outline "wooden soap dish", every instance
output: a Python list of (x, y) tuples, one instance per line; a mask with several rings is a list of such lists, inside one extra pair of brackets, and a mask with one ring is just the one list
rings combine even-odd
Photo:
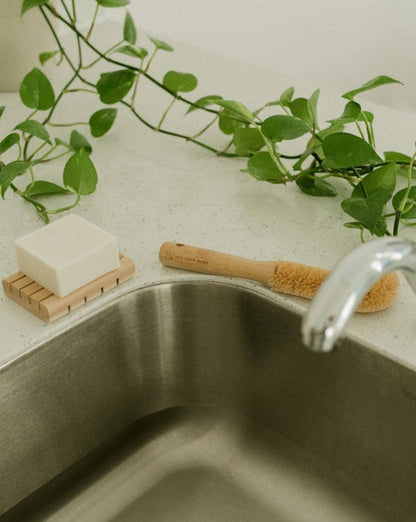
[(18, 272), (2, 280), (4, 294), (15, 302), (26, 309), (45, 322), (48, 323), (60, 318), (129, 279), (134, 275), (135, 269), (134, 261), (120, 253), (120, 268), (112, 271), (100, 277), (76, 290), (63, 298), (60, 298), (20, 272)]

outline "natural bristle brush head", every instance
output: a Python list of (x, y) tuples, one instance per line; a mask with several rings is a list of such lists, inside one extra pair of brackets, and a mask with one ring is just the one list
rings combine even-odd
[[(320, 286), (330, 272), (323, 269), (286, 261), (277, 261), (275, 273), (267, 284), (272, 290), (311, 299), (314, 297)], [(357, 310), (359, 312), (366, 313), (380, 311), (389, 307), (393, 302), (397, 296), (399, 285), (399, 281), (398, 276), (394, 273), (389, 273), (378, 280), (372, 287), (361, 302)]]
[(360, 304), (357, 310), (363, 313), (374, 312), (386, 309), (391, 305), (397, 296), (399, 287), (399, 279), (396, 273), (388, 273), (377, 281), (368, 292)]

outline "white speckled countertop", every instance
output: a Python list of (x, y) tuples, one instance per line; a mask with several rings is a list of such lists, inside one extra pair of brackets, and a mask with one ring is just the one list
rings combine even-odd
[[(51, 325), (46, 325), (0, 294), (0, 366), (9, 362), (52, 334), (67, 327), (106, 301), (131, 288), (169, 280), (186, 279), (203, 276), (162, 267), (158, 260), (158, 251), (162, 241), (171, 240), (225, 251), (237, 255), (262, 259), (284, 259), (329, 268), (360, 243), (357, 233), (342, 226), (347, 219), (340, 207), (340, 202), (349, 192), (339, 183), (339, 197), (317, 199), (304, 195), (294, 186), (283, 187), (259, 182), (238, 170), (244, 167), (244, 160), (220, 158), (189, 143), (151, 132), (134, 120), (127, 111), (121, 110), (110, 133), (94, 143), (93, 158), (99, 172), (99, 183), (95, 194), (83, 198), (75, 212), (118, 236), (120, 249), (135, 260), (136, 278)], [(193, 72), (199, 77), (199, 86), (193, 97), (214, 93), (241, 100), (252, 107), (274, 98), (293, 82), (272, 72), (220, 58), (207, 52), (178, 45), (175, 53), (158, 56), (153, 74), (161, 77), (168, 68)], [(416, 298), (403, 279), (399, 297), (389, 310), (373, 315), (356, 315), (348, 327), (348, 332), (374, 348), (416, 368)], [(10, 192), (5, 201), (0, 201), (0, 278), (7, 276), (17, 271), (13, 246), (14, 239), (43, 225), (31, 207)], [(376, 133), (378, 150), (399, 150), (410, 153), (416, 135), (416, 119), (414, 114), (405, 114), (383, 107), (365, 104), (376, 112)], [(101, 105), (92, 95), (79, 95), (68, 95), (66, 103), (57, 111), (56, 121), (84, 119)], [(138, 109), (156, 122), (169, 99), (143, 83)], [(7, 106), (1, 125), (2, 134), (28, 115), (15, 94), (0, 94), (0, 103)], [(165, 122), (168, 128), (178, 124), (195, 133), (207, 120), (207, 115), (197, 113), (184, 119), (184, 106), (177, 105)], [(339, 95), (322, 88), (321, 120), (342, 112), (343, 102)], [(273, 293), (278, 302), (305, 311), (309, 301)], [(61, 179), (63, 164), (45, 166), (43, 172), (51, 179)], [(316, 87), (296, 80), (299, 95), (309, 95)], [(416, 239), (416, 231), (409, 227), (404, 235)], [(227, 142), (213, 133), (210, 137), (219, 144)], [(243, 284), (251, 288), (260, 286), (249, 282)], [(364, 78), (352, 83), (351, 87), (368, 79)], [(65, 137), (67, 132), (55, 134)], [(296, 151), (296, 143), (289, 150)]]

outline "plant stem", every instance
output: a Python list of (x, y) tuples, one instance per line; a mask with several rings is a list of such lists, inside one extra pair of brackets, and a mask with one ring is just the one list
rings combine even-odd
[(319, 179), (325, 179), (331, 177), (341, 178), (346, 180), (349, 181), (353, 181), (357, 179), (354, 177), (349, 176), (348, 174), (334, 173), (331, 172), (319, 177)]
[(362, 139), (365, 140), (365, 137), (363, 132), (357, 120), (355, 123), (355, 124), (357, 128)]
[(158, 49), (156, 46), (148, 60), (147, 64), (143, 71), (145, 73), (147, 73), (154, 58), (158, 50)]
[(29, 161), (30, 162), (39, 151), (46, 146), (46, 142), (43, 142), (30, 156), (27, 161)]
[(157, 126), (155, 130), (158, 131), (160, 130), (161, 126), (165, 119), (168, 113), (172, 107), (176, 100), (176, 98), (173, 98), (164, 112), (160, 121)]
[[(138, 73), (136, 76), (134, 84), (132, 97), (131, 100), (131, 105), (130, 103), (131, 108), (134, 108), (135, 106), (135, 100), (137, 93), (138, 85), (141, 73)], [(141, 68), (143, 65), (143, 58), (141, 61)]]
[(73, 19), (70, 12), (64, 0), (60, 0), (60, 2), (66, 13), (68, 17), (71, 21), (72, 23)]
[(30, 184), (31, 188), (33, 186), (35, 182), (35, 178), (34, 173), (32, 167), (29, 167), (29, 170), (31, 178), (31, 186)]
[(194, 135), (193, 134), (192, 138), (196, 138), (200, 136), (204, 133), (216, 122), (219, 117), (218, 115), (216, 116), (215, 116), (213, 120), (206, 125), (203, 129)]
[(397, 210), (396, 212), (393, 229), (393, 235), (396, 236), (398, 235), (399, 226), (401, 214), (402, 213)]
[(270, 141), (263, 133), (261, 129), (260, 125), (254, 122), (254, 126), (255, 126), (262, 137), (268, 151), (279, 172), (281, 173), (284, 178), (288, 178), (289, 180), (293, 181), (293, 177), (288, 170), (281, 161), (278, 153)]
[[(59, 19), (69, 27), (76, 27), (68, 22), (52, 9), (49, 5), (45, 4), (44, 6), (38, 6), (58, 46), (60, 51), (74, 73), (82, 82), (93, 87), (96, 85), (82, 77), (79, 73), (80, 68), (77, 69), (71, 60), (63, 47), (61, 42), (53, 26), (50, 21), (45, 12), (45, 7), (56, 17)], [(76, 29), (75, 33), (83, 38), (81, 33), (80, 33)], [(70, 84), (73, 80), (67, 83)]]
[[(84, 84), (95, 89), (95, 84), (89, 81), (80, 74), (79, 69), (77, 69), (65, 51), (60, 40), (49, 19), (45, 12), (45, 8), (53, 15), (60, 20), (85, 42), (86, 45), (98, 55), (110, 63), (127, 68), (142, 74), (153, 83), (172, 96), (188, 105), (219, 116), (219, 111), (203, 107), (172, 92), (154, 78), (140, 69), (123, 63), (106, 56), (93, 46), (90, 42), (86, 42), (83, 36), (74, 25), (68, 22), (52, 9), (49, 5), (39, 7), (63, 56), (75, 74), (64, 88), (64, 90), (77, 78)], [(219, 154), (219, 150), (192, 137), (177, 132), (159, 129), (146, 120), (123, 99), (120, 103), (130, 109), (133, 115), (148, 128), (170, 136), (186, 140), (214, 153)], [(238, 157), (233, 153), (226, 153), (222, 156), (229, 157)], [(241, 119), (229, 117), (237, 121)], [(51, 111), (57, 108), (55, 104)], [(283, 165), (283, 172), (286, 170)]]
[(140, 71), (137, 74), (134, 85), (132, 98), (131, 101), (131, 107), (133, 107), (134, 109), (135, 104), (135, 100), (137, 93), (138, 85), (140, 77), (143, 70), (143, 74), (147, 73), (152, 62), (155, 56), (158, 49), (159, 48), (155, 48), (150, 57), (145, 68), (143, 68), (144, 60), (144, 58), (141, 59)]
[(408, 197), (412, 186), (412, 171), (416, 156), (416, 152), (415, 152), (412, 157), (411, 161), (409, 164), (407, 180), (408, 182), (407, 188), (400, 205), (398, 210), (402, 212), (407, 202)]
[(64, 92), (64, 94), (71, 93), (82, 92), (86, 92), (91, 93), (96, 95), (97, 93), (98, 92), (91, 89), (83, 88), (75, 88), (73, 89), (66, 89)]
[(227, 153), (227, 152), (232, 145), (233, 143), (233, 137), (228, 143), (224, 149), (222, 151), (218, 152), (218, 156), (221, 156)]
[(100, 6), (98, 2), (97, 2), (92, 22), (89, 29), (87, 34), (84, 40), (87, 42), (89, 39), (92, 33), (97, 18), (98, 12)]
[(359, 181), (356, 186), (359, 186), (360, 189), (364, 198), (368, 197), (360, 175), (355, 168), (352, 168), (353, 171), (355, 175), (358, 179)]
[[(105, 58), (102, 57), (100, 56), (94, 60), (87, 65), (84, 65), (83, 68), (84, 70), (88, 69), (92, 67), (96, 64), (101, 60)], [(105, 57), (106, 56), (112, 51), (124, 42), (121, 40), (112, 46), (106, 51), (103, 53)]]
[[(55, 11), (47, 3), (43, 6), (40, 6), (40, 10), (44, 12), (44, 9), (49, 10), (53, 15), (61, 21), (83, 40), (88, 47), (99, 56), (108, 62), (133, 71), (140, 73), (157, 86), (174, 97), (190, 106), (196, 107), (198, 109), (215, 114), (219, 114), (220, 111), (199, 105), (170, 90), (155, 78), (140, 68), (125, 63), (107, 56), (96, 48), (90, 41), (86, 40), (84, 36), (80, 32), (75, 25), (66, 20)], [(64, 54), (65, 57), (68, 61), (68, 58), (61, 44), (60, 45), (60, 49)], [(82, 78), (82, 81), (92, 86), (95, 85)], [(241, 120), (230, 116), (229, 119), (233, 119), (237, 121), (243, 121)], [(49, 21), (49, 25), (52, 32), (56, 34)], [(75, 68), (72, 63), (72, 69), (75, 71)], [(68, 63), (71, 64), (70, 58)], [(56, 40), (58, 38), (54, 35)]]
[(27, 117), (25, 121), (30, 120), (38, 111), (38, 109), (36, 109), (30, 113)]
[(47, 122), (48, 124), (49, 125), (53, 127), (68, 127), (82, 125), (89, 125), (89, 122), (81, 122), (63, 123), (57, 123)]
[(75, 0), (71, 0), (72, 6), (72, 10), (73, 16), (72, 20), (75, 25), (77, 21), (76, 7), (75, 4)]
[(56, 209), (50, 210), (52, 209), (45, 209), (45, 211), (49, 214), (55, 214), (72, 209), (73, 208), (78, 205), (78, 204), (80, 200), (80, 194), (77, 194), (77, 197), (74, 203), (70, 205)]
[(24, 199), (26, 201), (30, 203), (35, 207), (39, 214), (44, 219), (46, 223), (49, 223), (49, 219), (45, 206), (30, 197), (26, 195), (21, 191), (12, 183), (11, 182), (10, 187), (14, 192)]
[(396, 213), (393, 230), (393, 235), (397, 237), (399, 227), (400, 219), (407, 202), (410, 191), (412, 187), (412, 171), (416, 156), (416, 151), (413, 155), (409, 164), (407, 180), (408, 180), (406, 191), (404, 194), (399, 207), (396, 211)]
[[(122, 101), (120, 103), (125, 106), (129, 108), (134, 116), (142, 123), (151, 130), (159, 132), (163, 134), (182, 139), (193, 143), (199, 146), (216, 154), (220, 151), (209, 145), (186, 135), (175, 132), (162, 129), (158, 129), (142, 117), (135, 109), (131, 109), (128, 102)], [(227, 153), (223, 156), (230, 157), (237, 157), (236, 154)]]
[(44, 158), (48, 157), (58, 146), (56, 145), (52, 147), (50, 147), (52, 148), (48, 151), (42, 156), (33, 162), (32, 164), (35, 165), (39, 163), (43, 162)]
[(366, 116), (364, 111), (361, 111), (361, 115), (363, 118), (366, 127), (369, 144), (374, 148), (375, 148), (375, 142), (371, 124)]
[(66, 151), (60, 154), (54, 156), (50, 158), (45, 159), (41, 159), (37, 161), (36, 160), (36, 164), (41, 163), (45, 163), (53, 161), (58, 159), (67, 155), (71, 152), (70, 150), (66, 150)]
[[(77, 78), (84, 84), (95, 88), (95, 84), (87, 80), (79, 74), (79, 69), (75, 68), (75, 67), (67, 54), (63, 49), (63, 47), (57, 34), (44, 11), (43, 7), (39, 7), (50, 28), (58, 47), (63, 50), (63, 56), (70, 66), (74, 73), (73, 77), (69, 81), (64, 88), (64, 90)], [(171, 131), (159, 129), (158, 132), (174, 137), (186, 140), (214, 153), (218, 154), (219, 150), (211, 146), (193, 138), (183, 134)], [(147, 127), (155, 131), (156, 127), (143, 118), (134, 108), (131, 108), (130, 104), (123, 100), (119, 103), (130, 109), (133, 115)], [(55, 109), (60, 97), (58, 97), (47, 119), (48, 120), (51, 114)], [(227, 153), (222, 156), (229, 157), (237, 157), (237, 154)], [(187, 103), (197, 108), (201, 108), (198, 104), (191, 102)], [(219, 113), (217, 111), (207, 110), (212, 113), (217, 114)], [(48, 6), (46, 6), (52, 13), (56, 15)], [(69, 24), (65, 24), (67, 25), (72, 26)]]

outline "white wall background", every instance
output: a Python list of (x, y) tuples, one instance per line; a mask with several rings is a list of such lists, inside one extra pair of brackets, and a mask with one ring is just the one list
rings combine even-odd
[(405, 87), (388, 87), (368, 95), (371, 99), (403, 109), (416, 109), (416, 0), (195, 0), (131, 0), (130, 9), (140, 27), (153, 33), (211, 50), (224, 55), (259, 64), (294, 78), (310, 79), (311, 87), (320, 86), (331, 87), (343, 92), (379, 74), (385, 74), (396, 77), (405, 83)]
[[(163, 38), (175, 40), (246, 62), (256, 63), (289, 78), (307, 80), (312, 90), (316, 87), (330, 87), (341, 93), (358, 86), (376, 75), (387, 74), (403, 81), (405, 87), (389, 86), (365, 95), (373, 100), (404, 110), (416, 110), (416, 0), (131, 0), (129, 8), (139, 28)], [(19, 15), (21, 0), (0, 0), (0, 63), (2, 71), (16, 69), (20, 62), (22, 71), (27, 69), (24, 57), (28, 63), (33, 63), (39, 51), (26, 33), (29, 29), (33, 38), (41, 40), (45, 31), (41, 25), (31, 23), (27, 14), (25, 27), (12, 28), (6, 14), (16, 13), (15, 25), (21, 22)], [(90, 20), (95, 4), (95, 0), (77, 0), (80, 20)], [(123, 19), (125, 9), (107, 9), (101, 13), (107, 18)], [(0, 85), (5, 82), (5, 74), (0, 74)], [(22, 74), (19, 69), (19, 83)]]

